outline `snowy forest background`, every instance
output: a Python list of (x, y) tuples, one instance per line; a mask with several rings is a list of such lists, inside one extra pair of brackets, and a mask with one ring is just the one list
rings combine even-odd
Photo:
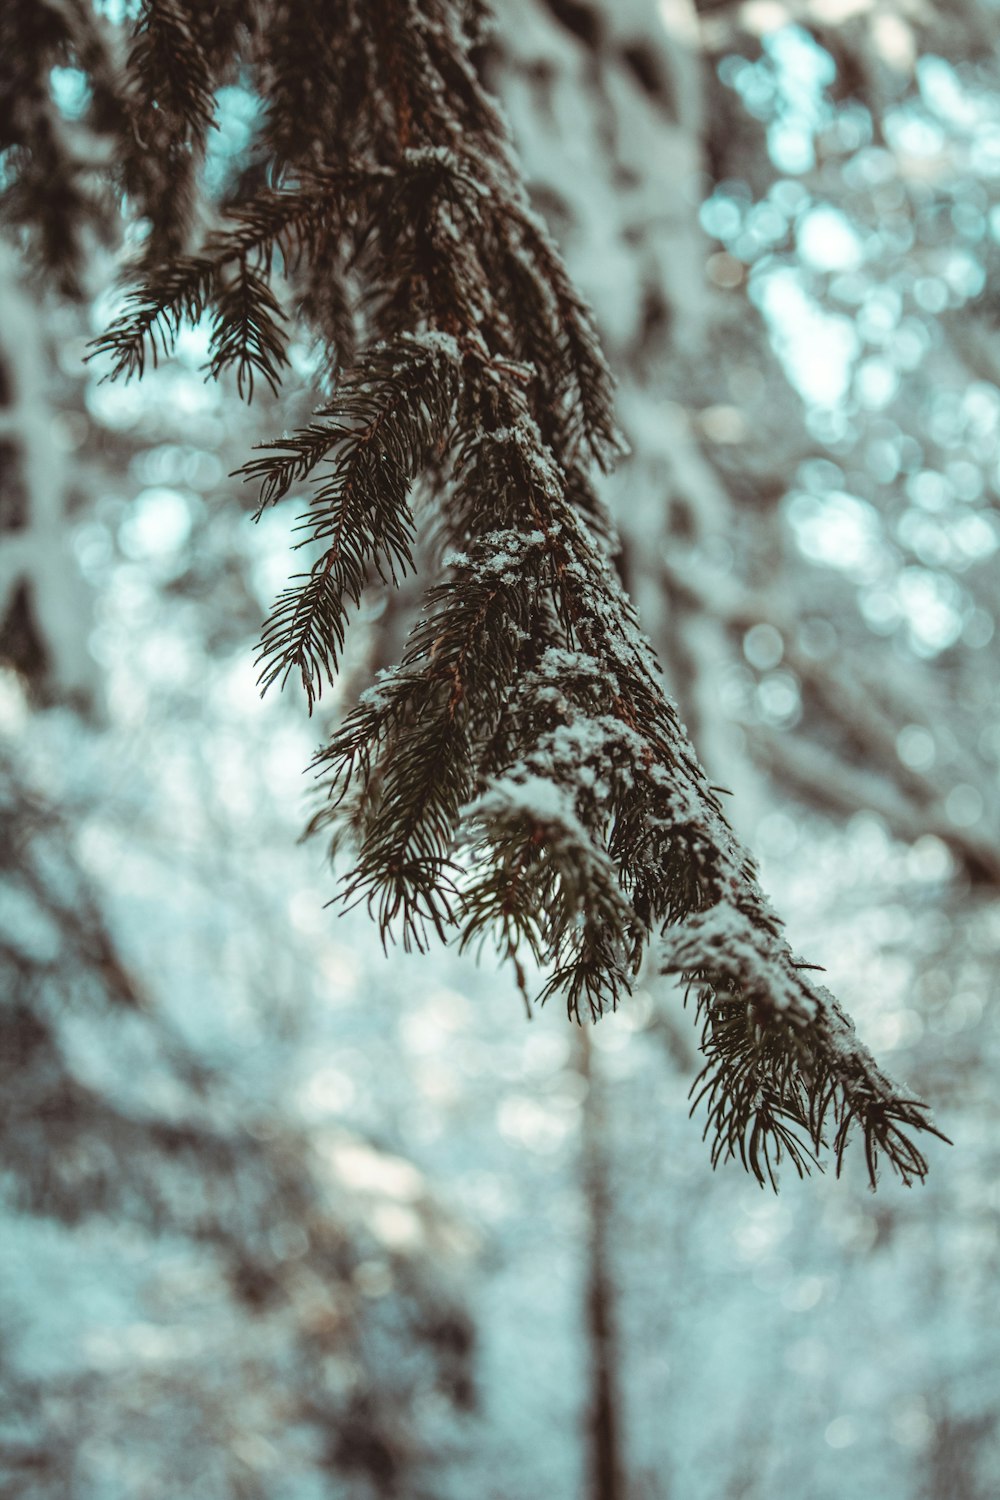
[[(596, 311), (632, 452), (607, 487), (623, 537), (621, 566), (696, 743), (800, 950), (822, 965), (880, 1058), (933, 1106), (954, 1147), (932, 1144), (928, 1184), (867, 1191), (863, 1162), (764, 1194), (736, 1162), (714, 1172), (686, 1096), (697, 1068), (694, 1027), (674, 987), (654, 979), (614, 1016), (578, 1030), (554, 1004), (527, 1023), (512, 973), (454, 952), (384, 956), (364, 912), (335, 917), (320, 844), (299, 842), (318, 727), (293, 693), (259, 702), (252, 657), (261, 619), (288, 573), (289, 501), (252, 524), (253, 496), (228, 473), (260, 437), (295, 425), (311, 405), (312, 350), (302, 342), (286, 393), (241, 407), (233, 388), (204, 383), (202, 328), (141, 384), (107, 385), (82, 357), (115, 306), (118, 246), (98, 251), (74, 298), (40, 283), (10, 241), (0, 249), (0, 1026), (3, 1181), (0, 1246), (0, 1483), (16, 1500), (315, 1500), (365, 1496), (665, 1500), (988, 1500), (1000, 1490), (1000, 1394), (997, 949), (1000, 938), (1000, 716), (995, 602), (1000, 538), (1000, 15), (989, 3), (762, 0), (694, 7), (680, 0), (500, 0), (488, 67), (510, 117), (533, 194)], [(216, 186), (238, 167), (254, 133), (254, 99), (224, 88), (206, 176)], [(341, 697), (393, 641), (394, 605), (377, 597), (352, 640)], [(70, 139), (88, 107), (83, 77), (68, 58), (50, 74), (51, 109)]]

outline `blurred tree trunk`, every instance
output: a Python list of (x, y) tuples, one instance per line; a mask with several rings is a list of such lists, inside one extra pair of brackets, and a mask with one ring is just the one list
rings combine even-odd
[(590, 1489), (591, 1500), (626, 1500), (628, 1467), (623, 1449), (624, 1429), (620, 1372), (620, 1352), (616, 1321), (617, 1287), (611, 1250), (614, 1222), (610, 1168), (607, 1152), (607, 1109), (599, 1061), (588, 1028), (580, 1027), (575, 1034), (578, 1070), (586, 1085), (582, 1111), (581, 1158), (582, 1186), (587, 1218), (587, 1253), (586, 1318), (591, 1352), (589, 1421)]
[(52, 396), (54, 383), (41, 308), (24, 285), (26, 270), (16, 252), (0, 239), (0, 660), (17, 669), (41, 699), (63, 698), (92, 708), (100, 697), (99, 674), (87, 642), (92, 600), (70, 546), (69, 517), (73, 498), (68, 459), (67, 427)]

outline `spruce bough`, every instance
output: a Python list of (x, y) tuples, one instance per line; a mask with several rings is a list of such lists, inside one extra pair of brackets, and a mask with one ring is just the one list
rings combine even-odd
[[(188, 0), (146, 0), (140, 12), (121, 94), (123, 182), (150, 224), (127, 309), (98, 342), (116, 374), (142, 373), (186, 321), (212, 314), (211, 375), (233, 368), (241, 393), (281, 381), (292, 315), (319, 336), (330, 397), (306, 428), (264, 446), (240, 472), (259, 486), (261, 508), (309, 486), (296, 540), (304, 560), (265, 624), (260, 651), (261, 685), (301, 681), (310, 711), (338, 667), (351, 611), (370, 587), (392, 587), (420, 564), (431, 576), (403, 659), (367, 689), (316, 759), (328, 795), (312, 826), (354, 853), (345, 899), (366, 903), (382, 934), (422, 948), (431, 934), (469, 944), (492, 938), (525, 984), (520, 956), (526, 949), (550, 974), (541, 997), (563, 996), (572, 1018), (599, 1017), (626, 995), (647, 949), (686, 984), (701, 1017), (704, 1067), (692, 1093), (706, 1107), (714, 1161), (736, 1154), (764, 1185), (787, 1158), (801, 1174), (829, 1144), (840, 1167), (851, 1126), (859, 1127), (872, 1185), (883, 1155), (907, 1184), (927, 1172), (916, 1135), (935, 1130), (925, 1109), (883, 1074), (834, 998), (797, 962), (699, 763), (613, 568), (614, 530), (591, 481), (622, 452), (609, 375), (589, 313), (527, 197), (505, 123), (478, 70), (486, 9), (460, 0), (268, 0), (203, 9)], [(263, 123), (222, 211), (195, 191), (218, 86), (239, 78), (260, 96)], [(166, 158), (152, 164), (142, 142), (170, 142)]]

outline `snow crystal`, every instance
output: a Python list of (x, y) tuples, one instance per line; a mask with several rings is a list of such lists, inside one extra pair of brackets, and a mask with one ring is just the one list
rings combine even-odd
[(521, 774), (516, 780), (513, 775), (493, 780), (488, 790), (478, 802), (476, 811), (481, 814), (488, 810), (488, 803), (501, 804), (505, 810), (521, 810), (539, 823), (558, 822), (565, 825), (577, 823), (572, 799), (565, 788), (539, 774)]
[(457, 341), (453, 335), (439, 330), (432, 329), (405, 335), (405, 342), (419, 348), (423, 348), (430, 352), (457, 363), (460, 359), (461, 355)]
[(378, 670), (372, 684), (358, 695), (357, 707), (366, 711), (379, 712), (387, 707), (390, 699), (390, 691), (400, 673), (399, 667), (395, 666)]

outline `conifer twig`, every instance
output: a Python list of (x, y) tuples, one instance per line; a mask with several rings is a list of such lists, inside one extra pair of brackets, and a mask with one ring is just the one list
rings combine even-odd
[[(424, 947), (430, 933), (478, 944), (492, 935), (523, 981), (523, 948), (549, 971), (541, 999), (560, 994), (573, 1018), (598, 1017), (626, 996), (647, 950), (696, 992), (705, 1063), (694, 1097), (705, 1105), (714, 1161), (736, 1155), (763, 1185), (786, 1159), (801, 1174), (827, 1144), (840, 1164), (852, 1126), (862, 1134), (872, 1183), (882, 1156), (908, 1184), (927, 1170), (913, 1137), (933, 1129), (925, 1110), (880, 1071), (835, 1001), (796, 960), (701, 767), (610, 561), (615, 535), (588, 476), (622, 450), (609, 373), (588, 311), (529, 201), (504, 122), (473, 64), (473, 25), (459, 0), (306, 0), (292, 11), (260, 4), (208, 41), (185, 9), (190, 45), (203, 48), (187, 98), (163, 94), (179, 132), (193, 138), (208, 120), (207, 83), (241, 66), (267, 104), (254, 181), (192, 255), (175, 254), (147, 268), (128, 312), (100, 341), (118, 373), (140, 372), (186, 320), (215, 309), (211, 375), (232, 368), (249, 396), (255, 374), (276, 388), (286, 356), (281, 312), (289, 299), (310, 312), (336, 370), (342, 345), (360, 330), (359, 352), (309, 426), (261, 450), (240, 472), (260, 486), (260, 509), (305, 484), (312, 492), (296, 536), (309, 564), (284, 590), (262, 634), (261, 686), (300, 677), (310, 710), (339, 664), (350, 612), (370, 585), (389, 587), (418, 562), (431, 573), (404, 657), (364, 693), (315, 760), (328, 797), (311, 825), (354, 850), (344, 898), (368, 905), (383, 938)], [(132, 54), (137, 90), (149, 92), (149, 50)], [(291, 84), (297, 68), (308, 109), (300, 109)], [(431, 493), (419, 513), (412, 500), (418, 481)], [(139, 35), (157, 10), (147, 2)]]

